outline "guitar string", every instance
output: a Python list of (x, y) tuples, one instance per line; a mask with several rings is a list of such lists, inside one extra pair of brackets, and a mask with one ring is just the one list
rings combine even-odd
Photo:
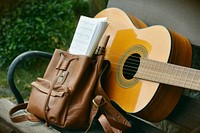
[[(119, 64), (115, 62), (110, 62), (113, 64), (123, 67), (124, 72), (122, 73), (129, 75), (130, 73), (128, 72), (134, 72), (136, 73), (138, 69), (138, 67), (134, 67), (129, 65), (123, 65), (125, 64), (119, 65)], [(173, 75), (173, 74), (169, 76), (173, 77), (172, 76), (174, 77), (174, 79), (180, 78), (178, 79), (184, 79), (188, 81), (197, 82), (197, 85), (199, 85), (199, 82), (197, 80), (191, 79), (191, 80), (187, 78), (182, 78), (181, 76)], [(140, 64), (140, 59), (143, 59), (140, 57), (132, 55), (132, 57), (137, 58), (135, 59), (139, 59), (139, 60), (136, 60), (128, 58), (127, 60), (132, 61), (137, 63), (132, 63), (131, 61), (131, 63), (135, 65), (138, 65), (139, 62)], [(118, 57), (118, 58), (120, 57), (120, 53), (118, 52), (114, 52), (117, 53), (118, 54), (112, 54), (114, 53), (113, 51), (109, 50), (110, 51), (109, 54), (106, 55), (109, 55), (113, 57)], [(153, 72), (154, 72), (164, 75), (169, 75), (167, 74), (162, 72), (154, 71)], [(195, 70), (195, 75), (192, 77), (197, 76), (199, 77), (200, 76), (199, 73), (196, 73), (197, 70)], [(141, 73), (146, 74), (148, 72), (152, 72), (152, 71), (146, 70), (144, 70), (146, 71)], [(181, 82), (185, 83), (187, 81), (183, 81), (179, 80), (179, 82)], [(183, 71), (178, 69), (177, 72), (181, 72)], [(147, 66), (146, 64), (146, 67), (150, 68), (149, 65)], [(153, 65), (151, 68), (154, 68)], [(166, 63), (167, 65), (170, 63)], [(169, 77), (168, 81), (170, 79)], [(122, 54), (124, 54), (123, 52)], [(147, 58), (146, 60), (148, 60)], [(153, 59), (152, 61), (154, 61)], [(128, 69), (129, 68), (131, 69)], [(132, 74), (131, 75), (132, 77)]]
[[(136, 63), (133, 63), (131, 62), (133, 65), (136, 65), (140, 63), (140, 59), (143, 59), (144, 60), (145, 58), (142, 58), (137, 56), (131, 56), (139, 60), (134, 60), (134, 59), (127, 58), (127, 61), (126, 62), (130, 63), (130, 61), (136, 62)], [(133, 67), (129, 65), (124, 65), (124, 64), (120, 65), (117, 62), (113, 62), (113, 64), (115, 64), (119, 66), (125, 66), (125, 67), (128, 67), (132, 69), (132, 68), (136, 68), (137, 69), (136, 67)], [(112, 57), (116, 57), (119, 58), (120, 56), (116, 56), (116, 54), (113, 54), (114, 52), (112, 52), (112, 54), (107, 54), (107, 55), (111, 55)], [(146, 59), (146, 60), (151, 60), (153, 62), (154, 60), (151, 60), (151, 59)], [(165, 64), (169, 64), (169, 63), (165, 63)], [(159, 63), (161, 63), (158, 61)], [(129, 61), (129, 62), (128, 61)], [(156, 62), (156, 61), (155, 61)], [(172, 64), (173, 65), (173, 64)]]
[[(169, 75), (165, 73), (157, 71), (150, 71), (146, 69), (145, 69), (139, 73), (147, 76), (148, 76), (148, 73), (151, 72), (155, 74), (164, 75), (161, 77), (164, 77), (165, 82), (161, 82), (164, 83), (170, 83), (166, 81), (172, 80), (172, 78), (178, 82), (178, 83), (182, 84), (183, 87), (187, 87), (197, 89), (199, 86), (199, 82), (200, 80), (194, 80), (194, 77), (193, 79), (183, 78), (181, 76), (173, 75)], [(127, 72), (122, 72), (125, 74), (130, 75), (134, 77), (134, 76), (130, 74), (130, 73), (126, 71)], [(155, 81), (159, 82), (160, 80), (157, 81), (157, 80), (150, 79), (150, 81)], [(185, 85), (186, 82), (190, 82), (192, 84), (188, 85), (187, 84)], [(138, 72), (136, 71), (138, 70), (133, 70), (127, 69), (130, 71)], [(172, 84), (171, 82), (172, 85), (178, 85), (173, 83), (175, 83), (175, 82), (174, 80)], [(135, 67), (131, 67), (136, 69), (138, 68)], [(197, 76), (199, 75), (200, 76), (199, 74), (194, 75)], [(115, 70), (110, 70), (113, 71)], [(141, 78), (144, 79), (146, 78)]]
[[(138, 60), (134, 60), (129, 58), (127, 58), (127, 61), (126, 62), (129, 60), (129, 61), (132, 61), (137, 63), (133, 63), (131, 62), (133, 65), (136, 65), (140, 63), (140, 59), (145, 59), (146, 58), (138, 57), (138, 56), (134, 56), (133, 54), (132, 57), (136, 58), (136, 59), (138, 59)], [(120, 56), (118, 52), (115, 52), (115, 53), (112, 51), (109, 54), (106, 54), (106, 55), (109, 55), (113, 57), (117, 57), (117, 58), (120, 58), (121, 57), (121, 55)], [(132, 68), (136, 68), (137, 69), (137, 67), (133, 67), (129, 65), (124, 65), (124, 64), (120, 65), (117, 62), (113, 62), (113, 64), (115, 64), (122, 67), (122, 66), (128, 67), (132, 69)], [(116, 55), (115, 53), (117, 53)], [(123, 55), (124, 53), (122, 53)], [(111, 54), (110, 54), (111, 53)], [(121, 54), (121, 53), (120, 53)], [(150, 59), (149, 59), (150, 60)], [(153, 60), (152, 61), (153, 61)], [(166, 64), (167, 64), (167, 63)], [(127, 70), (128, 71), (128, 70)]]
[[(125, 65), (119, 65), (118, 63), (112, 62), (111, 63), (122, 67), (125, 71), (123, 72), (137, 72), (138, 68), (139, 67), (135, 67), (128, 65), (126, 65), (130, 68), (132, 69), (128, 69), (127, 67), (123, 67), (123, 66)], [(164, 74), (167, 75), (168, 75), (168, 74), (160, 72), (161, 71), (156, 71), (154, 67), (152, 65), (152, 68), (149, 64), (148, 66), (146, 65), (142, 65), (155, 70), (152, 71), (155, 72), (160, 73), (164, 75)], [(180, 77), (182, 76), (174, 75), (173, 74), (173, 73), (171, 74), (176, 77)], [(200, 76), (198, 73), (194, 76)], [(182, 70), (178, 70), (176, 71), (183, 72)], [(150, 71), (149, 71), (146, 69), (144, 69), (148, 72), (152, 72)], [(118, 67), (112, 67), (116, 69)], [(125, 74), (129, 74), (131, 73), (127, 73)], [(167, 65), (167, 64), (168, 63), (164, 64)]]
[[(200, 70), (196, 70), (196, 69), (189, 68), (182, 66), (179, 67), (178, 65), (168, 63), (156, 61), (157, 60), (148, 59), (136, 56), (131, 56), (133, 57), (137, 59), (138, 60), (131, 59), (129, 58), (128, 57), (126, 62), (131, 63), (127, 61), (129, 60), (130, 61), (137, 62), (135, 63), (130, 62), (134, 65), (136, 65), (140, 63), (140, 59), (141, 59), (157, 63), (161, 63), (162, 65), (162, 63), (169, 66), (170, 65), (175, 66), (181, 68), (185, 67), (183, 68), (188, 69), (195, 71), (199, 71), (200, 73)], [(122, 67), (123, 66), (128, 67), (132, 69), (132, 68), (136, 68), (137, 70), (137, 67), (133, 67), (129, 65), (123, 65), (125, 64), (120, 65), (116, 62), (114, 62), (112, 63)], [(117, 57), (118, 58), (122, 56), (116, 56), (116, 55), (113, 51), (112, 54), (108, 54), (106, 55), (111, 55), (113, 57)], [(181, 72), (183, 71), (179, 69), (177, 71)], [(148, 64), (148, 66), (146, 67), (150, 68)], [(153, 68), (155, 67), (152, 66), (151, 68)], [(128, 69), (127, 70), (128, 72)]]

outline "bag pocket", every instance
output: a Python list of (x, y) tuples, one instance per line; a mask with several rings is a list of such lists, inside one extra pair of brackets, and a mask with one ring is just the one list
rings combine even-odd
[[(49, 123), (60, 126), (64, 125), (64, 119), (67, 113), (68, 108), (69, 104), (70, 93), (71, 93), (70, 89), (62, 85), (55, 85), (52, 91), (50, 92), (49, 91), (49, 87), (50, 89), (51, 82), (47, 80), (42, 78), (38, 78), (37, 81), (31, 83), (32, 87), (32, 91), (30, 96), (28, 105), (27, 110), (29, 112), (33, 114), (37, 117), (48, 122)], [(48, 98), (48, 93), (50, 93), (51, 93), (49, 97), (48, 103), (46, 103), (46, 102)], [(46, 104), (48, 104), (48, 109), (46, 108)]]
[(89, 124), (88, 120), (90, 103), (92, 94), (93, 87), (96, 82), (97, 73), (95, 69), (96, 69), (96, 60), (94, 60), (90, 57), (85, 56), (81, 55), (73, 55), (61, 50), (56, 50), (44, 74), (43, 78), (39, 78), (34, 82), (32, 84), (32, 91), (30, 96), (28, 105), (27, 110), (39, 118), (47, 122), (47, 124), (54, 125), (64, 128), (68, 128), (75, 127), (84, 128)]

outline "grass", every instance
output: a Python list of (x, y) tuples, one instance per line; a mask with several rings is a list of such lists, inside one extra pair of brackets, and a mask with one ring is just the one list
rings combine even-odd
[(6, 77), (7, 71), (6, 70), (2, 70), (1, 68), (0, 73), (0, 88), (7, 88), (8, 87), (7, 80), (7, 75)]
[[(36, 58), (38, 59), (28, 59), (21, 62), (17, 65), (15, 70), (14, 77), (14, 81), (16, 86), (24, 99), (27, 100), (30, 95), (31, 87), (31, 82), (33, 82), (38, 77), (42, 77), (49, 62), (49, 60), (45, 59), (41, 59)], [(14, 96), (9, 88), (7, 80), (7, 69), (5, 68), (0, 70), (0, 98), (8, 98), (12, 100), (13, 101), (15, 101), (15, 97)]]
[(7, 75), (6, 77), (7, 71), (2, 69), (0, 71), (0, 98), (10, 97), (12, 95), (10, 90), (8, 86), (7, 79)]

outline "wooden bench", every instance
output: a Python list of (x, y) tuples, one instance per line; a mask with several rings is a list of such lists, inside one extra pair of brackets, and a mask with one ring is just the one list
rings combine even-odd
[[(109, 0), (107, 7), (117, 7), (139, 18), (149, 25), (161, 24), (180, 33), (189, 38), (192, 43), (193, 57), (193, 63), (192, 67), (200, 70), (200, 59), (199, 61), (200, 53), (200, 42), (199, 35), (197, 29), (200, 29), (200, 27), (198, 24), (200, 20), (200, 16), (197, 15), (199, 11), (199, 7), (197, 7), (198, 0), (187, 1), (179, 0), (174, 1), (172, 0), (164, 1), (150, 0), (152, 1), (144, 0)], [(171, 114), (164, 120), (158, 123), (154, 123), (146, 121), (140, 118), (127, 114), (119, 109), (130, 122), (133, 126), (130, 132), (143, 133), (161, 133), (165, 132), (176, 133), (180, 133), (199, 132), (200, 120), (200, 96), (198, 92), (190, 91), (186, 89), (185, 93), (184, 93), (179, 102)], [(8, 114), (9, 109), (14, 106), (12, 103), (5, 99), (0, 100), (0, 107), (5, 107), (0, 109), (0, 119), (2, 124), (0, 124), (3, 128), (5, 124), (9, 127), (2, 131), (9, 132), (51, 132), (70, 132), (70, 131), (54, 128), (50, 127), (50, 128), (44, 127), (43, 123), (37, 124), (29, 122), (25, 122), (20, 124), (15, 124), (10, 121)], [(30, 51), (22, 54), (17, 57), (12, 63), (8, 71), (8, 81), (11, 89), (17, 99), (18, 103), (24, 102), (23, 98), (22, 98), (20, 93), (17, 89), (14, 83), (14, 73), (16, 65), (22, 60), (31, 57), (38, 57), (51, 58), (51, 54), (45, 52), (35, 51)], [(94, 126), (91, 130), (91, 132), (102, 132), (101, 128), (98, 123), (94, 122)], [(3, 129), (0, 127), (0, 131)]]
[[(200, 41), (198, 31), (200, 29), (200, 25), (198, 23), (200, 20), (200, 16), (198, 15), (200, 3), (198, 0), (194, 0), (190, 1), (188, 0), (182, 1), (184, 0), (178, 0), (174, 1), (172, 0), (164, 1), (150, 0), (152, 1), (144, 0), (123, 0), (125, 1), (117, 0), (109, 0), (108, 7), (117, 7), (139, 18), (143, 21), (149, 26), (154, 25), (162, 25), (179, 33), (188, 38), (192, 44), (192, 52), (193, 50), (192, 59), (192, 67), (200, 70)], [(162, 127), (162, 130), (168, 132), (189, 132), (199, 130), (196, 132), (200, 132), (200, 93), (195, 91), (189, 91), (186, 89), (184, 94), (181, 98), (179, 102), (173, 112), (168, 116), (164, 122), (161, 122), (161, 125), (166, 123), (168, 121), (167, 127)], [(152, 132), (151, 129), (147, 128), (143, 124), (137, 125), (136, 123), (133, 123), (142, 130), (140, 131), (148, 132)], [(171, 126), (175, 128), (174, 131), (169, 128)]]

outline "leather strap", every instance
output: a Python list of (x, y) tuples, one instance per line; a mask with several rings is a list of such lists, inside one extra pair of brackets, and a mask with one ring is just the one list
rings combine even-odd
[[(108, 61), (106, 62), (105, 60), (103, 67), (102, 65), (102, 70), (100, 75), (99, 76), (96, 88), (95, 89), (95, 95), (96, 95), (94, 99), (93, 98), (93, 103), (91, 111), (90, 117), (95, 117), (92, 115), (96, 115), (99, 108), (102, 114), (99, 119), (98, 119), (103, 128), (105, 132), (116, 132), (120, 131), (127, 132), (130, 127), (131, 129), (131, 125), (127, 119), (117, 110), (115, 108), (111, 103), (110, 100), (104, 91), (102, 87), (101, 79), (102, 79), (104, 73), (105, 75), (109, 69), (109, 63)], [(92, 121), (89, 122), (92, 123)], [(96, 106), (96, 110), (95, 108)], [(99, 101), (100, 100), (102, 101)]]
[(102, 114), (98, 119), (103, 128), (106, 133), (114, 133), (114, 132), (111, 125), (110, 124), (108, 120), (105, 116), (105, 115)]
[(106, 133), (117, 133), (115, 132), (119, 133), (122, 133), (122, 130), (117, 129), (111, 126), (108, 120), (105, 116), (105, 115), (102, 114), (99, 118), (100, 119), (98, 119), (103, 128)]
[(12, 108), (9, 113), (11, 121), (16, 123), (26, 121), (37, 122), (42, 121), (36, 117), (32, 114), (26, 114), (22, 115), (14, 116), (15, 113), (20, 110), (28, 108), (27, 107), (28, 103), (21, 103), (23, 104), (19, 104)]
[(131, 129), (131, 125), (127, 119), (122, 116), (122, 114), (117, 111), (112, 105), (109, 101), (105, 101), (105, 100), (102, 95), (97, 95), (92, 101), (93, 104), (92, 104), (90, 116), (88, 129), (85, 131), (88, 132), (94, 119), (98, 112), (100, 109), (100, 111), (102, 114), (98, 119), (103, 128), (106, 133), (123, 132), (127, 132), (130, 127)]
[(107, 102), (106, 104), (101, 107), (101, 111), (103, 115), (104, 114), (111, 126), (124, 132), (127, 132), (130, 127), (131, 129), (131, 125), (127, 119), (119, 112), (114, 108), (110, 102)]
[(86, 131), (84, 132), (88, 132), (96, 115), (97, 115), (99, 108), (96, 106), (100, 105), (101, 102), (103, 97), (99, 95), (100, 96), (96, 96), (93, 100), (93, 103), (91, 107), (91, 110), (89, 118), (89, 125)]

